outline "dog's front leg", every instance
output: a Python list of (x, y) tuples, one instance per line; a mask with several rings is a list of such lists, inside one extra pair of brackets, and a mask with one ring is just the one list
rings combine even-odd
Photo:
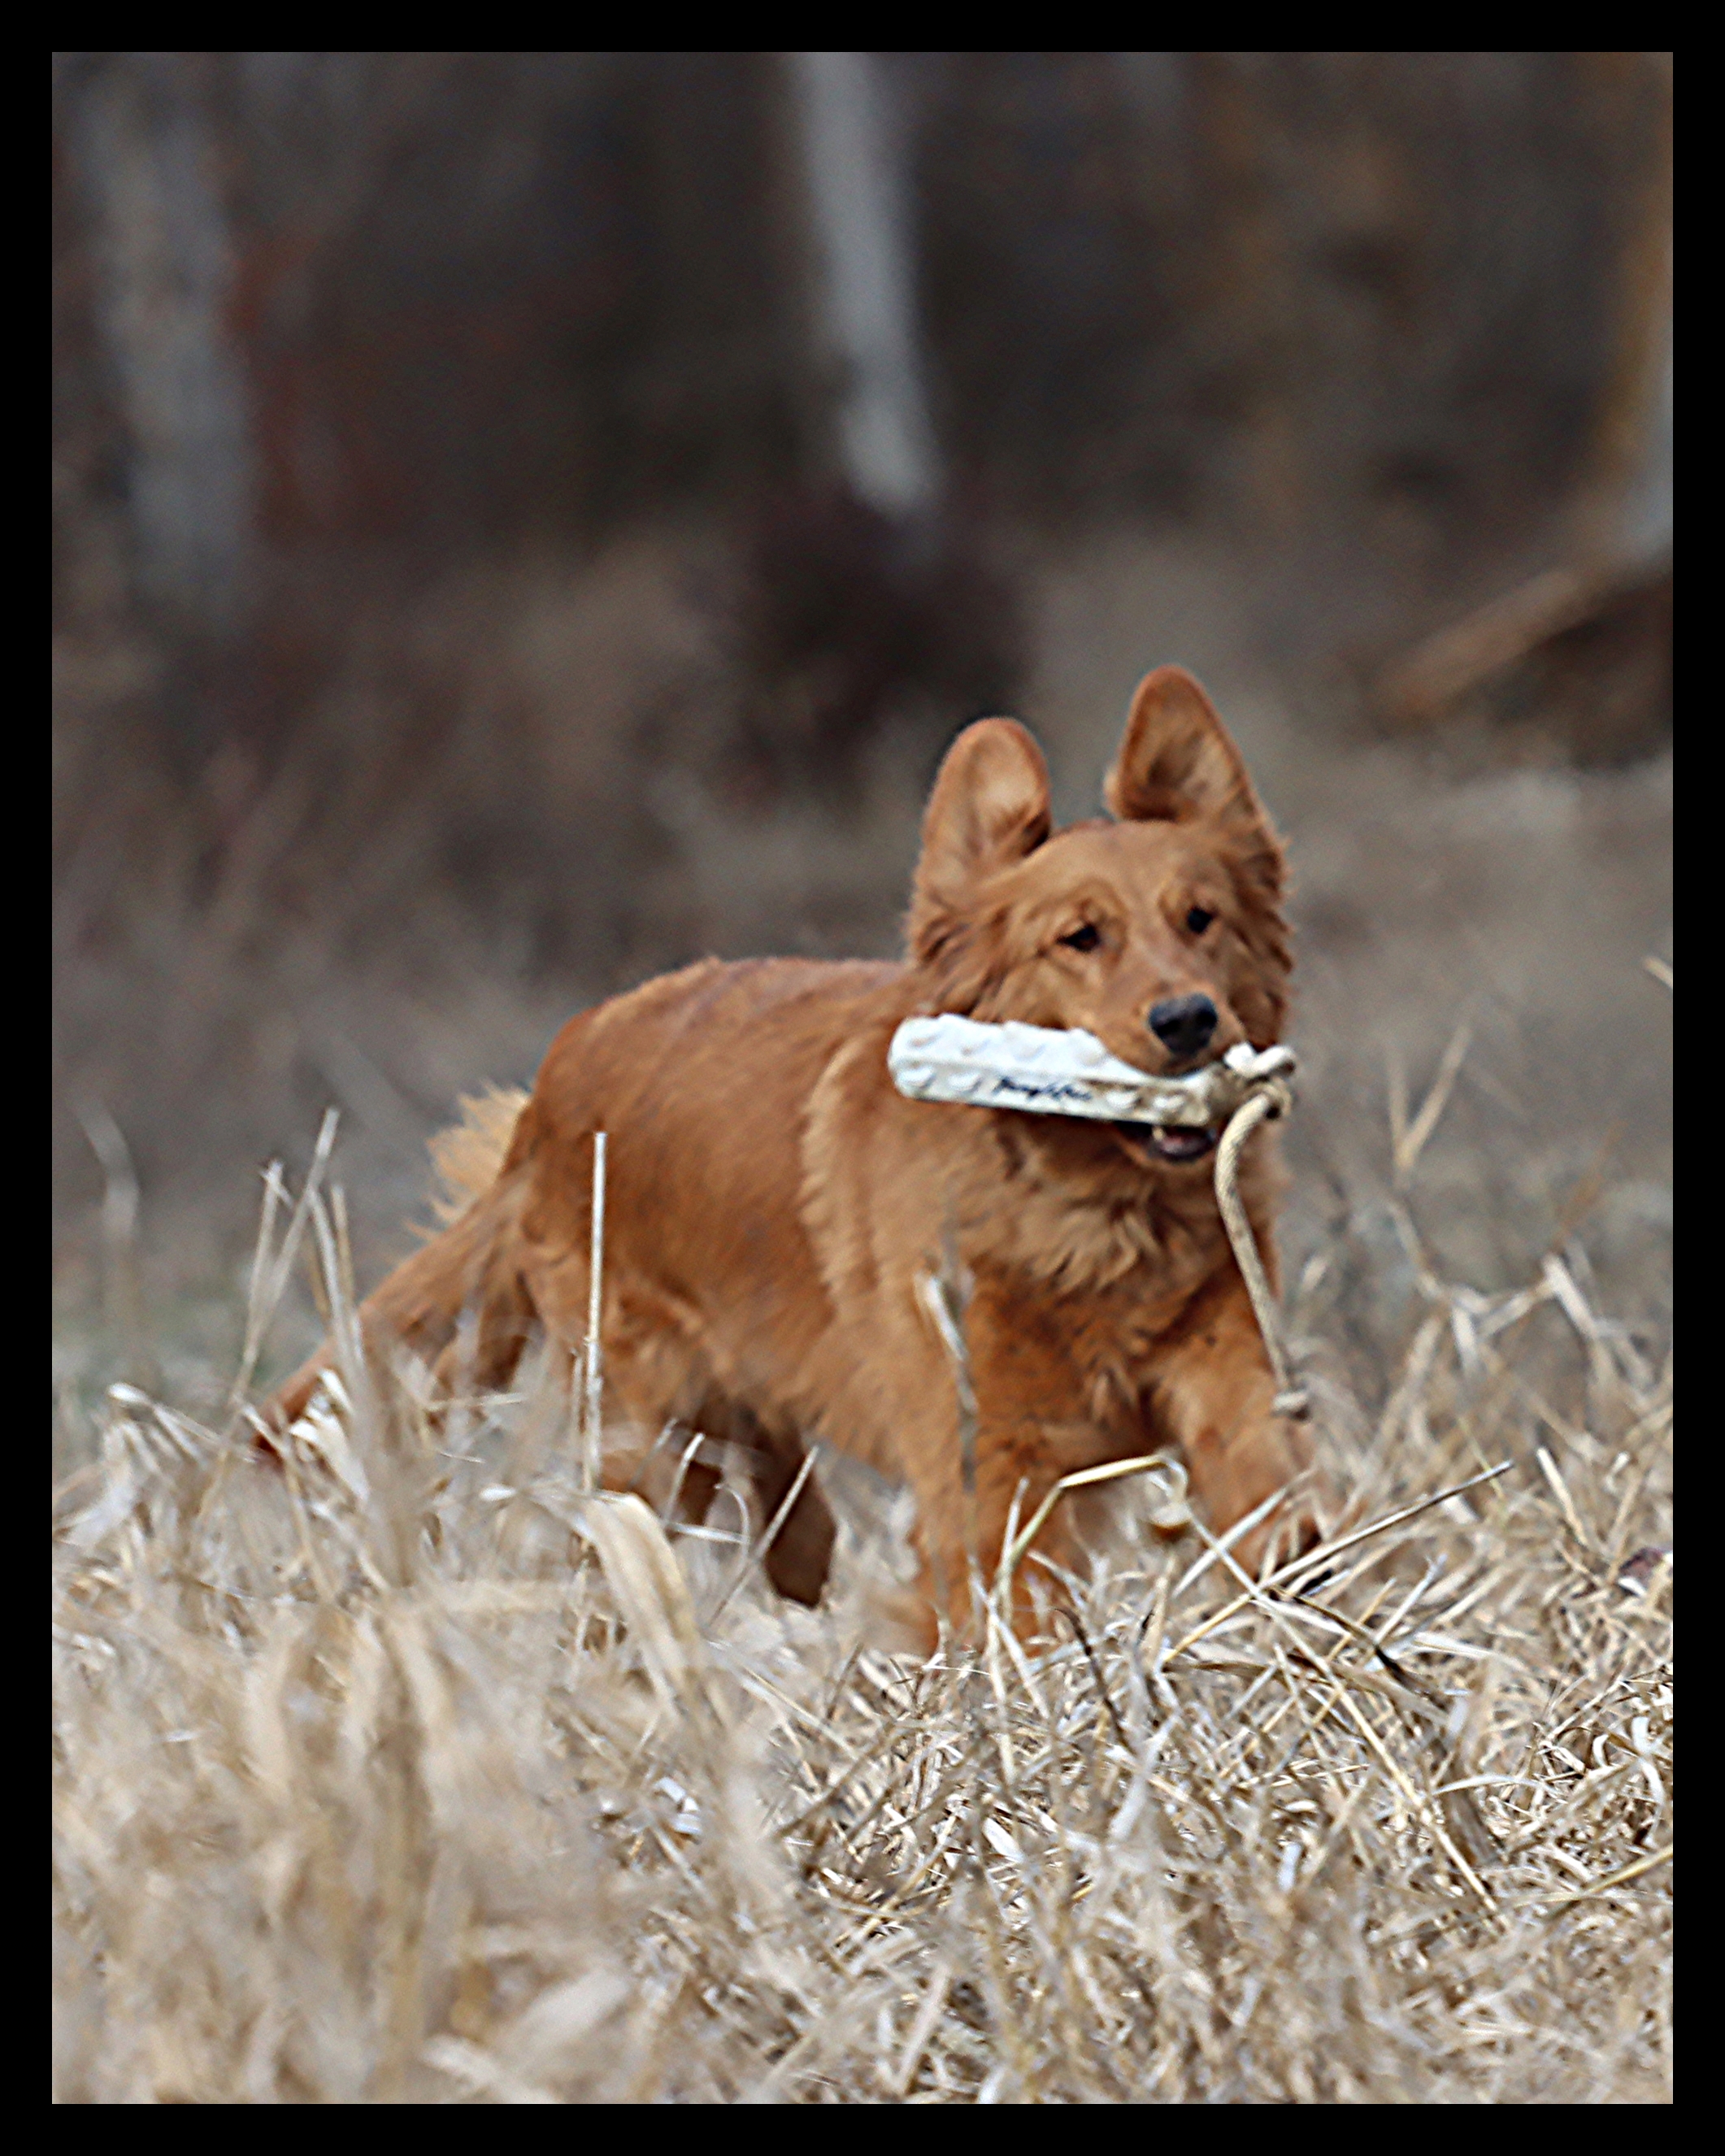
[(1276, 1383), (1243, 1281), (1231, 1270), (1203, 1292), (1158, 1347), (1152, 1376), (1152, 1402), (1160, 1425), (1179, 1443), (1186, 1459), (1192, 1490), (1219, 1536), (1291, 1483), (1301, 1486), (1234, 1547), (1236, 1561), (1255, 1576), (1271, 1547), (1288, 1556), (1312, 1543), (1322, 1531), (1319, 1494), (1312, 1486), (1312, 1447), (1304, 1425), (1275, 1412)]
[[(982, 1598), (997, 1590), (1009, 1526), (1026, 1527), (1065, 1468), (1040, 1426), (1018, 1421), (1003, 1424), (983, 1419), (976, 1428), (968, 1476), (956, 1457), (930, 1458), (911, 1477), (919, 1510), (913, 1540), (921, 1560), (917, 1614), (910, 1620), (924, 1651), (932, 1650), (936, 1640), (935, 1613), (943, 1612), (956, 1637), (975, 1637)], [(1044, 1630), (1047, 1604), (1060, 1597), (1046, 1566), (1070, 1568), (1076, 1549), (1064, 1506), (1057, 1506), (1014, 1570), (1011, 1584), (1011, 1622), (1021, 1638), (1029, 1640)]]
[[(940, 1609), (959, 1636), (973, 1634), (979, 1597), (996, 1590), (1009, 1532), (1027, 1527), (1061, 1476), (1111, 1456), (1127, 1456), (1138, 1440), (1123, 1418), (1119, 1430), (1104, 1432), (1084, 1410), (1083, 1390), (1065, 1332), (1043, 1296), (1014, 1292), (1009, 1283), (979, 1282), (965, 1317), (963, 1382), (935, 1365), (906, 1424), (905, 1470), (917, 1497), (916, 1543), (922, 1563), (922, 1593), (930, 1613)], [(1044, 1629), (1048, 1603), (1061, 1593), (1049, 1568), (1070, 1568), (1076, 1550), (1066, 1507), (1058, 1504), (1012, 1575), (1011, 1623), (1026, 1640)]]

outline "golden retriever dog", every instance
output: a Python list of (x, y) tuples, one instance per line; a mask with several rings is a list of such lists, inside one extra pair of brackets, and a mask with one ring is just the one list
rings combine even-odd
[[(1055, 832), (1045, 762), (1029, 733), (1007, 718), (973, 723), (951, 745), (927, 804), (901, 963), (701, 962), (583, 1012), (564, 1025), (466, 1210), (382, 1282), (360, 1313), (369, 1355), (420, 1357), (445, 1386), (503, 1387), (535, 1334), (578, 1354), (587, 1329), (594, 1134), (608, 1134), (602, 1321), (608, 1486), (636, 1486), (698, 1519), (721, 1482), (709, 1455), (679, 1468), (693, 1432), (735, 1448), (765, 1519), (782, 1510), (814, 1440), (908, 1483), (916, 1499), (921, 1632), (970, 1622), (973, 1563), (993, 1579), (1014, 1506), (1026, 1522), (1057, 1480), (1076, 1470), (1175, 1447), (1216, 1532), (1287, 1491), (1237, 1550), (1245, 1565), (1312, 1535), (1306, 1433), (1275, 1411), (1276, 1386), (1211, 1183), (1217, 1132), (1097, 1122), (902, 1098), (888, 1073), (887, 1045), (906, 1016), (943, 1013), (1089, 1030), (1116, 1056), (1151, 1074), (1184, 1074), (1243, 1042), (1265, 1048), (1281, 1037), (1291, 968), (1281, 846), (1234, 743), (1197, 680), (1165, 666), (1139, 685), (1105, 791), (1108, 815)], [(806, 1477), (764, 1559), (778, 1591), (810, 1604), (822, 1594), (834, 1533), (813, 1476)], [(1273, 1268), (1274, 1132), (1260, 1129), (1244, 1152), (1240, 1190)], [(928, 1306), (931, 1275), (963, 1284), (963, 1371)], [(277, 1429), (304, 1412), (331, 1352), (326, 1348), (271, 1404)], [(1065, 1502), (1055, 1505), (1034, 1547), (1057, 1568), (1076, 1554)], [(1019, 1567), (1013, 1621), (1031, 1632), (1036, 1612)]]

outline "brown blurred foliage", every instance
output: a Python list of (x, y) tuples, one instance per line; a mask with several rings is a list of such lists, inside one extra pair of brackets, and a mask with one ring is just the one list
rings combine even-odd
[[(1648, 191), (1658, 189), (1669, 86), (1653, 55), (1594, 54), (1000, 54), (886, 55), (906, 135), (928, 368), (944, 451), (967, 484), (1032, 515), (1214, 507), (1291, 527), (1405, 509), (1472, 545), (1482, 523), (1527, 531), (1583, 482), (1611, 413)], [(803, 329), (800, 247), (777, 55), (757, 54), (62, 54), (55, 66), (55, 345), (62, 617), (76, 611), (77, 520), (90, 504), (124, 501), (127, 424), (100, 331), (102, 261), (143, 242), (113, 237), (117, 177), (97, 141), (131, 130), (143, 162), (206, 161), (208, 245), (228, 251), (222, 326), (244, 371), (257, 535), (272, 548), (463, 554), (538, 532), (589, 538), (622, 518), (792, 482), (821, 461), (820, 382)]]
[[(785, 55), (768, 53), (76, 53), (54, 60), (55, 1174), (77, 1218), (98, 1184), (79, 1104), (110, 1107), (149, 1185), (225, 1175), (342, 1097), (359, 1122), (418, 1132), (482, 1065), (518, 1075), (571, 1003), (705, 949), (890, 947), (919, 792), (942, 742), (977, 711), (1013, 701), (1062, 754), (1084, 757), (1127, 666), (1176, 656), (1273, 679), (1317, 753), (1364, 711), (1357, 683), (1414, 639), (1573, 550), (1579, 522), (1633, 482), (1668, 294), (1669, 56), (1637, 54), (897, 54), (874, 55), (903, 186), (922, 366), (943, 470), (938, 514), (899, 526), (848, 495), (834, 437), (834, 362), (810, 330), (809, 244)], [(1120, 604), (1091, 652), (1050, 687), (1067, 567), (1120, 532), (1163, 565), (1202, 561), (1202, 603), (1177, 606), (1184, 570)]]

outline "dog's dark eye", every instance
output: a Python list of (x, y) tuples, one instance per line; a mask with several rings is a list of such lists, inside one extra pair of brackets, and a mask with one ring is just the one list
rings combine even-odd
[(1100, 932), (1094, 924), (1086, 923), (1060, 939), (1063, 946), (1081, 952), (1088, 952), (1096, 949), (1101, 942)]
[(1200, 907), (1194, 906), (1189, 911), (1185, 921), (1186, 929), (1194, 935), (1201, 935), (1211, 924), (1214, 917), (1213, 912)]

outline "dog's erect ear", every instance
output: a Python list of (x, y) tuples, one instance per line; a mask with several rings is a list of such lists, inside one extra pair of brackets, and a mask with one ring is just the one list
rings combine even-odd
[(1201, 685), (1179, 666), (1165, 666), (1144, 677), (1135, 693), (1120, 750), (1105, 784), (1106, 804), (1117, 819), (1129, 821), (1215, 819), (1225, 828), (1236, 885), (1247, 902), (1235, 927), (1258, 961), (1260, 984), (1240, 1014), (1255, 1043), (1278, 1039), (1286, 1015), (1285, 982), (1291, 963), (1286, 931), (1280, 910), (1286, 873), (1281, 844), (1250, 781), (1244, 762)]
[(1044, 843), (1052, 825), (1050, 790), (1045, 760), (1033, 737), (1014, 721), (996, 717), (974, 722), (957, 737), (942, 763), (923, 818), (922, 849), (915, 878), (909, 932), (911, 950), (919, 957), (927, 957), (945, 941), (951, 921), (978, 877), (1013, 865)]
[(925, 812), (917, 880), (947, 889), (1023, 858), (1048, 838), (1052, 819), (1048, 773), (1040, 748), (1027, 730), (1013, 720), (995, 718), (976, 721), (957, 737), (943, 760)]
[(1120, 751), (1105, 783), (1106, 807), (1119, 820), (1184, 820), (1199, 816), (1225, 815), (1269, 828), (1242, 759), (1203, 687), (1184, 669), (1169, 665), (1147, 675), (1134, 694)]

